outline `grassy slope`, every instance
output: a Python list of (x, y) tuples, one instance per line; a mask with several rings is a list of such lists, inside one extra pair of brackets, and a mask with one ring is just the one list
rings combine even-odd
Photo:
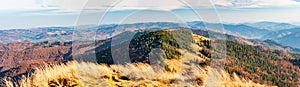
[[(202, 67), (193, 67), (193, 71), (196, 73), (183, 77), (180, 76), (184, 76), (183, 74), (174, 72), (163, 72), (159, 73), (154, 70), (150, 65), (143, 63), (137, 63), (125, 65), (113, 65), (109, 66), (105, 65), (90, 63), (86, 63), (70, 62), (65, 65), (60, 65), (48, 66), (41, 68), (37, 69), (35, 73), (30, 77), (25, 77), (17, 83), (15, 83), (8, 81), (6, 83), (8, 87), (13, 87), (17, 86), (24, 87), (33, 87), (31, 86), (45, 87), (54, 86), (59, 87), (63, 86), (76, 87), (82, 87), (93, 86), (91, 87), (100, 86), (109, 86), (113, 87), (122, 86), (143, 86), (148, 87), (148, 86), (152, 87), (154, 86), (158, 87), (183, 86), (203, 86), (209, 84), (209, 80), (206, 80), (207, 75), (207, 71)], [(235, 75), (233, 78), (228, 74), (223, 71), (219, 71), (215, 69), (209, 69), (214, 76), (218, 76), (221, 78), (209, 79), (215, 81), (220, 81), (213, 85), (223, 87), (246, 87), (253, 86), (257, 87), (259, 86), (263, 87), (263, 85), (256, 84), (251, 81), (247, 81), (242, 79)], [(187, 81), (190, 79), (196, 79), (193, 81)], [(179, 80), (181, 79), (188, 79), (185, 81)], [(207, 83), (201, 81), (208, 81)]]

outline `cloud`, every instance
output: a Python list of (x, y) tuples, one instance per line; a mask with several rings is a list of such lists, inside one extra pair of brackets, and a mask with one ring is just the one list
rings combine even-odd
[(123, 10), (145, 10), (143, 9), (152, 10), (165, 10), (167, 11), (175, 9), (186, 8), (190, 6), (205, 8), (211, 8), (213, 7), (213, 3), (210, 2), (210, 0), (80, 0), (80, 2), (75, 2), (78, 0), (43, 0), (49, 2), (43, 4), (52, 4), (49, 6), (54, 6), (60, 8), (62, 11), (73, 12), (79, 11), (83, 9), (87, 11), (95, 12), (96, 11), (104, 11), (111, 7), (110, 11)]
[(37, 4), (35, 0), (1, 0), (0, 6), (0, 10), (32, 10), (43, 9), (42, 7)]
[(208, 5), (207, 0), (4, 0), (6, 1), (1, 1), (0, 8), (0, 10), (33, 10), (54, 9), (59, 9), (64, 12), (74, 12), (79, 11), (83, 9), (87, 9), (91, 10), (94, 9), (102, 10), (100, 9), (105, 9), (105, 10), (110, 7), (112, 7), (112, 10), (125, 10), (140, 9), (161, 10), (169, 10), (187, 7), (185, 2), (194, 2), (191, 4), (196, 4), (202, 6)]
[[(109, 8), (111, 8), (111, 10), (140, 10), (144, 9), (159, 10), (170, 10), (184, 7), (184, 4), (178, 0), (74, 0), (43, 0), (49, 2), (43, 4), (52, 4), (49, 6), (54, 6), (59, 8), (64, 11), (74, 11), (72, 12), (83, 10), (81, 9), (88, 10), (106, 10)], [(80, 2), (77, 2), (78, 1)]]
[(177, 0), (142, 0), (144, 1), (140, 0), (123, 0), (123, 1), (119, 3), (114, 7), (113, 6), (112, 10), (116, 10), (133, 9), (144, 9), (161, 10), (169, 10), (173, 9), (180, 8), (184, 7), (184, 4), (181, 2)]
[[(116, 10), (140, 10), (144, 9), (157, 10), (170, 10), (188, 7), (186, 3), (189, 3), (190, 5), (197, 6), (211, 8), (213, 7), (209, 1), (209, 0), (2, 0), (0, 4), (0, 10), (44, 10), (55, 9), (55, 11), (50, 11), (53, 13), (60, 13), (58, 14), (67, 13), (78, 13), (82, 11), (84, 9), (85, 11), (94, 12), (104, 11), (109, 8), (111, 7), (111, 10), (115, 11)], [(241, 8), (257, 8), (275, 6), (283, 6), (296, 5), (300, 6), (300, 5), (298, 1), (300, 0), (211, 0), (216, 6), (226, 7)]]
[(300, 2), (298, 2), (295, 0), (213, 0), (213, 1), (215, 4), (216, 5), (224, 7), (228, 7), (243, 8), (255, 8), (272, 7), (277, 7), (288, 6), (295, 5), (300, 6)]

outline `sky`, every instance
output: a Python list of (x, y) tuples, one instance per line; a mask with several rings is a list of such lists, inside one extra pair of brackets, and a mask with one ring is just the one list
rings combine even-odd
[(70, 26), (94, 24), (109, 24), (116, 23), (114, 24), (143, 22), (158, 22), (162, 21), (167, 22), (176, 22), (199, 21), (214, 22), (237, 23), (269, 21), (276, 22), (282, 22), (296, 24), (300, 24), (300, 0), (0, 0), (0, 29), (19, 29), (40, 27), (59, 26)]

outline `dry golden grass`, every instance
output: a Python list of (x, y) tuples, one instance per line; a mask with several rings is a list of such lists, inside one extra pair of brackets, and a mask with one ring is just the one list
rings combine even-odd
[[(227, 73), (223, 71), (219, 71), (219, 70), (214, 69), (212, 70), (213, 74), (215, 74), (221, 76), (220, 83), (219, 82), (218, 87), (270, 87), (272, 86), (263, 85), (255, 83), (251, 81), (248, 81), (244, 79), (238, 77), (236, 74), (230, 75)], [(217, 71), (219, 72), (216, 72)]]
[[(40, 68), (37, 69), (33, 75), (29, 77), (25, 77), (18, 82), (14, 82), (8, 81), (6, 83), (8, 87), (16, 87), (14, 86), (23, 87), (62, 87), (66, 86), (67, 87), (99, 87), (108, 86), (112, 87), (119, 86), (126, 86), (135, 87), (139, 86), (150, 87), (160, 87), (179, 86), (177, 87), (186, 86), (206, 86), (229, 87), (265, 87), (262, 85), (258, 84), (238, 78), (235, 74), (234, 77), (230, 77), (230, 75), (221, 70), (207, 68), (207, 70), (201, 67), (197, 67), (193, 66), (193, 69), (181, 72), (164, 71), (164, 70), (161, 71), (153, 69), (150, 65), (142, 63), (129, 64), (125, 65), (112, 65), (110, 66), (91, 63), (81, 62), (82, 63), (74, 62), (69, 63), (60, 65), (51, 65)], [(215, 77), (211, 77), (208, 73), (210, 72)], [(213, 83), (213, 86), (208, 84)]]

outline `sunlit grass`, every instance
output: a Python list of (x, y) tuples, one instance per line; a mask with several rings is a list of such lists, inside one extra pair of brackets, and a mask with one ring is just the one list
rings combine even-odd
[[(153, 69), (150, 65), (142, 63), (138, 63), (123, 65), (110, 65), (112, 66), (91, 63), (81, 62), (82, 63), (74, 62), (70, 62), (66, 64), (56, 65), (51, 65), (39, 68), (29, 77), (25, 77), (17, 82), (6, 81), (6, 85), (9, 87), (16, 87), (14, 86), (23, 87), (65, 87), (63, 86), (70, 87), (98, 87), (109, 86), (113, 87), (118, 86), (128, 86), (132, 87), (133, 86), (158, 87), (181, 86), (204, 86), (210, 83), (211, 80), (207, 80), (208, 75), (206, 71), (203, 67), (194, 67), (190, 72), (185, 71), (181, 72), (163, 71), (157, 71)], [(235, 77), (230, 77), (230, 75), (222, 70), (212, 69), (207, 70), (212, 70), (211, 73), (222, 78), (218, 79), (219, 78), (213, 78), (213, 81), (220, 81), (214, 86), (225, 87), (263, 87), (263, 85), (257, 84), (253, 82), (241, 79), (236, 75), (232, 75)], [(191, 73), (193, 74), (186, 75), (186, 73)]]

